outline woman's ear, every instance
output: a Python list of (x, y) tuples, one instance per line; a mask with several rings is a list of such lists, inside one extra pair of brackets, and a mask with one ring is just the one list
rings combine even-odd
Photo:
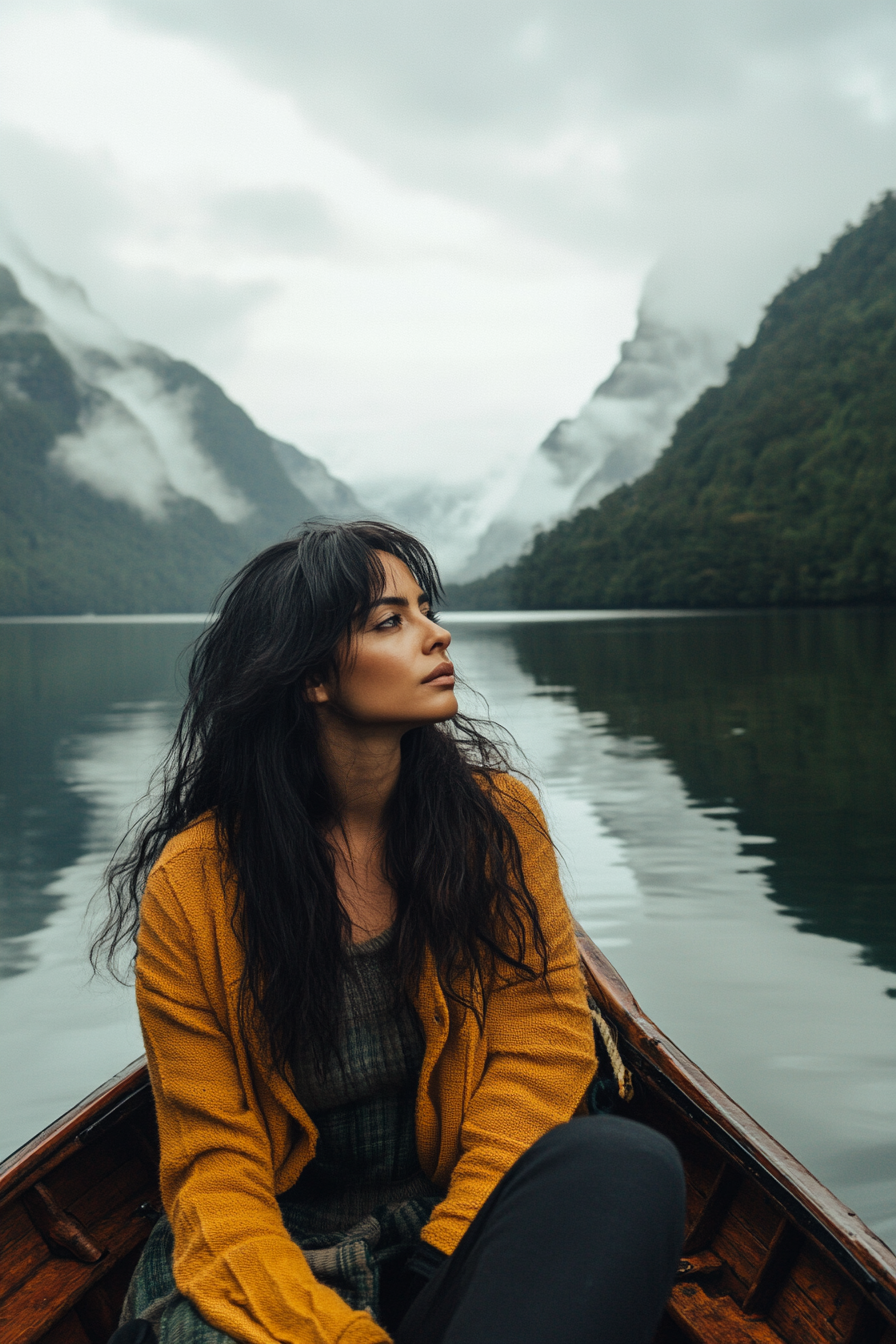
[(327, 702), (330, 697), (327, 689), (323, 681), (315, 677), (309, 677), (305, 684), (304, 691), (304, 697), (309, 703), (316, 704), (322, 704)]

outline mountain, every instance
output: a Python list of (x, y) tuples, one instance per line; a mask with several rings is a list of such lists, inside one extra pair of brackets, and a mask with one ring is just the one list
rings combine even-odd
[(734, 355), (723, 387), (710, 387), (680, 419), (670, 444), (649, 473), (536, 537), (530, 551), (515, 564), (450, 592), (450, 605), (534, 608), (645, 607), (723, 607), (896, 601), (896, 196), (889, 192), (869, 209), (861, 226), (850, 227), (812, 271), (794, 277), (768, 307), (753, 344)]
[(91, 308), (81, 288), (24, 262), (22, 284), (42, 297), (40, 306), (25, 296), (13, 270), (0, 265), (0, 520), (0, 615), (208, 610), (218, 587), (252, 554), (311, 516), (361, 516), (363, 509), (348, 487), (329, 475), (322, 463), (264, 433), (213, 381), (191, 365), (124, 336)]
[(719, 333), (704, 330), (682, 331), (661, 320), (643, 303), (633, 339), (622, 343), (618, 363), (575, 418), (561, 420), (531, 456), (516, 487), (495, 512), (468, 558), (455, 575), (459, 581), (477, 578), (518, 555), (530, 543), (536, 531), (597, 502), (623, 482), (631, 482), (649, 469), (671, 436), (678, 417), (709, 384), (722, 381), (733, 342)]
[[(430, 548), (436, 557), (442, 576), (455, 581), (469, 574), (469, 560), (479, 541), (502, 506), (508, 495), (507, 471), (492, 467), (487, 474), (451, 482), (390, 477), (384, 474), (375, 480), (367, 479), (364, 483), (365, 498), (376, 514), (408, 530)], [(515, 559), (531, 535), (530, 527), (521, 535), (517, 544), (507, 553)]]

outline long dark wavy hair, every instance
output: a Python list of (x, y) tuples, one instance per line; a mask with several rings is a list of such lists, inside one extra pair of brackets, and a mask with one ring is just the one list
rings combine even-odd
[[(334, 856), (325, 834), (338, 818), (318, 750), (318, 716), (304, 693), (309, 681), (337, 676), (386, 582), (379, 551), (402, 560), (432, 604), (442, 595), (438, 573), (428, 550), (412, 536), (383, 522), (308, 523), (295, 538), (270, 546), (247, 564), (222, 592), (218, 615), (194, 645), (186, 702), (148, 813), (123, 842), (106, 875), (111, 908), (92, 950), (93, 963), (115, 966), (118, 954), (136, 937), (141, 896), (150, 870), (168, 841), (208, 812), (214, 816), (232, 923), (245, 955), (239, 1003), (243, 1030), (261, 1018), (274, 1067), (285, 1073), (302, 1052), (322, 1071), (338, 1048), (334, 1028), (352, 925), (337, 895)], [(409, 993), (420, 977), (425, 948), (431, 949), (444, 994), (474, 1011), (481, 1026), (488, 996), (500, 984), (546, 974), (547, 952), (535, 902), (526, 884), (518, 841), (501, 807), (495, 776), (509, 768), (504, 751), (480, 722), (458, 714), (450, 723), (415, 727), (402, 738), (400, 777), (387, 809), (383, 868), (397, 899), (396, 935), (392, 944), (398, 983)]]

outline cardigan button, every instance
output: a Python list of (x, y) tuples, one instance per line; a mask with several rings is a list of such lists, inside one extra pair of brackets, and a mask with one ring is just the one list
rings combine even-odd
[(441, 1025), (443, 1019), (441, 1012), (437, 1010), (434, 1014), (434, 1021), (436, 1025)]

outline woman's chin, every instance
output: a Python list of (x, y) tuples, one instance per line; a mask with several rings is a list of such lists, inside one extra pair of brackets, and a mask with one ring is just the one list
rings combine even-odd
[(458, 702), (453, 690), (446, 690), (439, 698), (438, 702), (432, 706), (430, 712), (425, 719), (421, 719), (421, 724), (426, 723), (438, 723), (447, 721), (455, 717), (459, 710)]

